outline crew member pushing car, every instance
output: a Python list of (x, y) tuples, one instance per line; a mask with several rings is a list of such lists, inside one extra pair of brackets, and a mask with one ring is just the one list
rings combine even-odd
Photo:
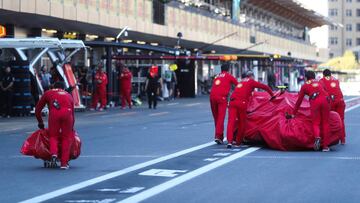
[(343, 133), (341, 137), (341, 144), (345, 144), (345, 122), (344, 124), (345, 109), (346, 105), (344, 101), (342, 92), (340, 88), (339, 82), (336, 78), (331, 75), (331, 71), (329, 69), (325, 69), (323, 72), (323, 78), (320, 79), (320, 82), (329, 95), (330, 99), (330, 107), (331, 111), (334, 111), (338, 113), (341, 118), (342, 122), (343, 129), (344, 129)]
[(319, 81), (315, 80), (315, 73), (312, 71), (307, 71), (305, 76), (307, 81), (301, 88), (298, 97), (293, 113), (293, 115), (287, 115), (287, 118), (292, 118), (296, 115), (299, 108), (305, 95), (309, 96), (311, 115), (313, 130), (315, 137), (314, 146), (314, 150), (318, 151), (320, 148), (321, 142), (320, 129), (322, 129), (323, 135), (322, 133), (323, 145), (323, 151), (326, 152), (330, 151), (329, 144), (329, 119), (330, 107), (328, 94), (321, 85)]
[(230, 67), (230, 63), (226, 63), (221, 66), (221, 73), (216, 76), (213, 82), (210, 94), (210, 104), (215, 126), (215, 142), (218, 144), (223, 144), (223, 140), (224, 136), (223, 134), (224, 128), (224, 121), (228, 102), (227, 98), (232, 85), (237, 85), (237, 81), (235, 77), (228, 73)]

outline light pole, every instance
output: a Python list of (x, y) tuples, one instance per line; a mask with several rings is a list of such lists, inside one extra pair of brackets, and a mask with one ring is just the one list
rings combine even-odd
[(177, 47), (180, 48), (180, 41), (183, 36), (184, 35), (180, 32), (178, 32), (177, 35), (178, 38), (177, 43)]
[(119, 33), (116, 38), (116, 42), (118, 42), (120, 38), (124, 33), (126, 37), (128, 34), (127, 35), (127, 30), (128, 30), (132, 29), (127, 26), (125, 26)]

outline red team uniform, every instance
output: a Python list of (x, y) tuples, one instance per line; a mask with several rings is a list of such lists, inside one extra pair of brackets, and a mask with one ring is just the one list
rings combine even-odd
[[(298, 100), (297, 101), (293, 113), (295, 116), (297, 112), (305, 95), (309, 96), (310, 107), (313, 127), (315, 137), (315, 141), (320, 138), (320, 132), (322, 128), (323, 149), (329, 149), (328, 146), (330, 144), (328, 139), (330, 131), (329, 130), (329, 118), (330, 108), (328, 95), (320, 83), (320, 82), (314, 79), (310, 79), (302, 86), (298, 96)], [(314, 147), (317, 151), (318, 149), (317, 144), (315, 144)]]
[(129, 106), (130, 109), (131, 107), (131, 87), (132, 89), (131, 82), (132, 78), (132, 74), (127, 68), (122, 70), (120, 77), (120, 88), (121, 100), (121, 104), (122, 108), (125, 108), (126, 104), (125, 102), (127, 102)]
[(67, 92), (61, 89), (52, 89), (45, 92), (36, 106), (35, 114), (37, 119), (39, 123), (43, 125), (43, 120), (41, 114), (41, 112), (45, 105), (47, 105), (49, 109), (48, 127), (49, 131), (50, 140), (50, 154), (58, 156), (58, 140), (61, 140), (61, 155), (60, 159), (62, 167), (67, 167), (70, 156), (70, 146), (74, 138), (73, 128), (74, 126), (74, 102), (72, 96)]
[(237, 125), (236, 145), (240, 145), (244, 135), (245, 131), (248, 102), (255, 88), (259, 88), (264, 90), (268, 92), (273, 97), (273, 92), (268, 86), (258, 82), (253, 79), (248, 77), (242, 79), (241, 83), (238, 83), (235, 89), (230, 98), (229, 110), (227, 130), (227, 134), (228, 146), (230, 147), (233, 142), (233, 138), (235, 127)]
[(344, 124), (345, 108), (346, 106), (343, 97), (343, 95), (340, 88), (339, 81), (335, 78), (331, 76), (326, 76), (321, 79), (320, 78), (320, 82), (329, 95), (330, 99), (330, 107), (331, 111), (334, 111), (338, 113), (342, 120), (342, 124), (344, 128), (344, 133), (341, 138), (341, 143), (345, 145), (345, 122)]
[(227, 105), (228, 102), (227, 99), (231, 86), (232, 85), (237, 85), (237, 81), (235, 77), (234, 77), (226, 71), (222, 71), (221, 73), (216, 76), (213, 82), (213, 83), (210, 95), (210, 103), (215, 125), (215, 140), (218, 144), (222, 143), (224, 137), (223, 133), (224, 129), (224, 121), (226, 113)]
[(104, 109), (107, 103), (107, 91), (106, 89), (108, 81), (106, 73), (105, 73), (101, 71), (97, 71), (95, 78), (96, 87), (93, 98), (92, 108), (94, 108), (95, 109), (99, 100), (101, 104), (100, 109)]

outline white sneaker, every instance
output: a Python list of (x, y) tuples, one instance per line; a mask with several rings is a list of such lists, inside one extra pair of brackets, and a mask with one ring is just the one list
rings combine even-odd
[(64, 170), (68, 170), (69, 169), (69, 165), (65, 165), (67, 166), (61, 166), (60, 169)]
[(95, 108), (90, 108), (90, 111), (95, 111)]
[(104, 111), (104, 109), (102, 108), (100, 108), (99, 111)]
[(321, 150), (324, 152), (329, 152), (330, 150), (330, 148), (328, 147), (324, 148)]

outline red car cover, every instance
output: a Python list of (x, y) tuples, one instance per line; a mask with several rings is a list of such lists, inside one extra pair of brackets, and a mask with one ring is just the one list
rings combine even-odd
[[(21, 153), (24, 155), (33, 156), (36, 158), (39, 158), (45, 160), (50, 160), (51, 156), (49, 148), (49, 139), (48, 130), (46, 129), (44, 130), (38, 130), (36, 131), (27, 138), (23, 145), (21, 149)], [(81, 152), (81, 141), (77, 133), (75, 132), (74, 141), (72, 144), (70, 154), (70, 159), (74, 159), (78, 158)], [(60, 151), (59, 152), (58, 157), (62, 157), (60, 155), (61, 151)], [(59, 147), (59, 151), (61, 148), (62, 147)]]
[[(297, 99), (297, 94), (285, 92), (272, 101), (270, 101), (270, 96), (265, 92), (255, 92), (248, 106), (248, 111), (246, 129), (244, 141), (250, 143), (258, 143), (265, 144), (270, 148), (284, 151), (293, 150), (313, 150), (314, 138), (311, 121), (310, 106), (308, 99), (304, 99), (295, 118), (287, 120), (285, 117), (285, 112), (292, 113)], [(329, 120), (330, 128), (330, 143), (337, 144), (344, 129), (339, 115), (335, 112), (331, 111)]]

